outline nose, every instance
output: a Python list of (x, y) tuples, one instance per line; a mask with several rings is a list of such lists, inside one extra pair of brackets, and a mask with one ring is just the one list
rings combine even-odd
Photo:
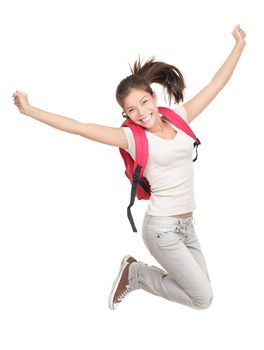
[(144, 108), (140, 107), (139, 109), (138, 107), (138, 115), (140, 116), (144, 116), (145, 115), (145, 111)]

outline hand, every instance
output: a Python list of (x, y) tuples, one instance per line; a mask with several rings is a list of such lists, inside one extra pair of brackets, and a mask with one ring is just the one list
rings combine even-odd
[(237, 44), (242, 44), (244, 47), (246, 44), (245, 40), (246, 34), (240, 27), (240, 25), (236, 25), (232, 33), (233, 36), (236, 41)]
[(21, 114), (27, 114), (27, 112), (31, 106), (30, 105), (29, 103), (27, 94), (21, 91), (17, 90), (12, 96), (14, 99), (14, 103), (18, 108)]

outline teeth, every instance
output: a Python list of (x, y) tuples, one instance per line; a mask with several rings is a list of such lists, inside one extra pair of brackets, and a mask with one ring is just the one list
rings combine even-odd
[(141, 120), (144, 122), (145, 122), (151, 119), (152, 114), (150, 114), (150, 115), (143, 119)]

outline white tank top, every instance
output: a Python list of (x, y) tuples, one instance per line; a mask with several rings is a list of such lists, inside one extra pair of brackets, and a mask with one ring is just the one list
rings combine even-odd
[[(171, 125), (177, 132), (176, 136), (172, 139), (164, 139), (146, 130), (146, 134), (149, 146), (149, 156), (144, 175), (147, 179), (151, 187), (151, 194), (149, 204), (146, 212), (150, 215), (159, 216), (164, 216), (181, 215), (193, 211), (196, 207), (193, 185), (193, 146), (194, 140), (184, 132), (176, 127), (161, 116), (161, 118)], [(135, 160), (135, 143), (132, 131), (127, 127), (123, 127), (128, 141), (128, 152)], [(173, 110), (178, 114), (187, 122), (187, 113), (182, 104)]]

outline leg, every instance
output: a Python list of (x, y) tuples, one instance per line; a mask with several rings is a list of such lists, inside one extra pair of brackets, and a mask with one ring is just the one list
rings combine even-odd
[[(191, 230), (190, 219), (178, 219), (169, 217), (161, 217), (145, 216), (142, 229), (143, 237), (145, 243), (150, 252), (165, 270), (138, 262), (131, 264), (129, 271), (129, 282), (131, 290), (141, 288), (151, 293), (182, 304), (198, 309), (207, 308), (211, 303), (213, 295), (209, 279), (208, 280), (206, 266), (199, 244), (198, 239), (194, 237), (194, 230)], [(180, 222), (182, 230), (178, 230)], [(189, 247), (185, 246), (185, 240)]]
[(189, 226), (187, 229), (187, 233), (185, 241), (185, 245), (188, 249), (201, 268), (207, 276), (207, 277), (210, 282), (210, 279), (207, 266), (199, 241), (192, 223), (191, 222)]

